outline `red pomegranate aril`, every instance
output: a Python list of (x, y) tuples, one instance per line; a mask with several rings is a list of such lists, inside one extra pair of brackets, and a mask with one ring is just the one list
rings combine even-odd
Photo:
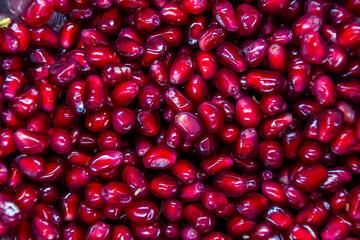
[(48, 132), (49, 139), (51, 148), (56, 152), (60, 154), (65, 154), (69, 152), (71, 148), (71, 142), (69, 134), (66, 130), (53, 128), (50, 128)]
[(15, 53), (19, 51), (20, 44), (19, 41), (15, 35), (9, 30), (2, 28), (1, 32), (2, 32), (3, 37), (1, 38), (3, 39), (0, 43), (0, 52), (5, 53)]
[(80, 31), (81, 31), (80, 27), (77, 23), (68, 21), (70, 22), (66, 22), (63, 26), (60, 35), (60, 42), (61, 46), (65, 48), (69, 48), (74, 45), (76, 41), (80, 38)]
[(242, 3), (244, 4), (239, 5), (236, 11), (236, 16), (238, 28), (237, 32), (236, 30), (237, 35), (242, 36), (250, 36), (254, 34), (258, 29), (260, 25), (261, 19), (261, 15), (259, 11), (251, 5), (246, 3)]
[(294, 220), (294, 218), (291, 212), (279, 205), (274, 205), (269, 207), (266, 211), (265, 219), (271, 226), (277, 229), (284, 230), (286, 230)]
[(44, 1), (38, 0), (34, 0), (36, 1), (32, 1), (32, 2), (26, 10), (22, 13), (21, 18), (25, 23), (31, 26), (40, 26), (48, 22), (49, 18), (50, 19), (54, 12), (54, 6), (53, 1), (49, 0)]
[(360, 37), (360, 35), (359, 26), (360, 26), (358, 21), (352, 21), (340, 27), (339, 32), (337, 39), (339, 45), (344, 48), (354, 48), (359, 41)]
[(231, 3), (225, 0), (215, 2), (212, 8), (214, 20), (215, 18), (219, 25), (229, 31), (233, 32), (237, 30), (238, 29), (238, 25), (236, 17), (234, 8)]
[(128, 187), (132, 193), (132, 195), (136, 198), (142, 198), (146, 196), (147, 196), (149, 189), (149, 184), (146, 179), (144, 175), (140, 170), (133, 166), (125, 166), (122, 172), (122, 177), (123, 181)]
[(334, 239), (341, 239), (347, 236), (350, 232), (352, 223), (351, 225), (350, 219), (344, 214), (342, 213), (338, 213), (333, 216), (330, 219), (321, 233), (321, 237), (325, 240)]
[(343, 127), (338, 133), (331, 143), (331, 151), (336, 154), (339, 155), (349, 154), (353, 152), (356, 148), (358, 144), (359, 140), (357, 138), (353, 129), (349, 127)]
[(264, 212), (267, 207), (268, 203), (268, 200), (263, 196), (257, 193), (249, 193), (238, 200), (237, 205), (237, 210), (241, 216), (245, 219), (249, 220), (254, 219), (258, 216), (263, 212)]
[(105, 103), (106, 93), (107, 95), (107, 90), (103, 83), (103, 82), (99, 76), (94, 75), (90, 75), (86, 80), (84, 89), (85, 93), (84, 97), (85, 99), (85, 106), (91, 111), (96, 111), (100, 110), (104, 107)]
[(115, 52), (110, 46), (106, 45), (95, 45), (97, 46), (87, 47), (85, 53), (85, 58), (89, 65), (94, 68), (96, 69), (100, 69), (104, 68), (107, 63), (110, 62), (120, 62), (119, 58)]
[(270, 140), (275, 138), (279, 136), (280, 132), (290, 126), (290, 125), (293, 121), (293, 117), (291, 113), (284, 113), (273, 117), (265, 119), (260, 125), (259, 128), (259, 134), (264, 138)]
[(102, 222), (98, 222), (93, 224), (88, 228), (85, 238), (88, 240), (95, 240), (102, 239), (106, 240), (110, 239), (110, 226)]
[(155, 196), (161, 199), (167, 199), (174, 198), (178, 193), (179, 187), (179, 183), (177, 179), (171, 176), (167, 175), (157, 177), (153, 178), (150, 184), (149, 188), (151, 193)]
[(360, 218), (359, 206), (360, 204), (360, 189), (358, 185), (351, 190), (349, 198), (349, 208), (348, 215), (351, 220), (359, 220)]
[(194, 17), (188, 24), (185, 31), (185, 40), (186, 42), (189, 46), (198, 48), (199, 46), (198, 41), (201, 34), (204, 29), (206, 28), (207, 20), (203, 15), (198, 15)]
[(173, 64), (170, 70), (169, 78), (171, 83), (174, 84), (178, 84), (182, 83), (186, 81), (191, 77), (195, 70), (195, 63), (193, 57), (186, 54), (182, 54), (176, 58), (175, 59)]
[[(96, 25), (97, 29), (98, 29), (103, 33), (106, 35), (115, 35), (119, 33), (121, 22), (121, 17), (117, 9), (112, 8), (103, 13)], [(112, 4), (112, 0), (108, 0), (110, 6), (110, 8)], [(97, 1), (100, 3), (100, 1), (98, 0)]]
[(215, 26), (213, 26), (204, 30), (201, 35), (199, 39), (199, 46), (200, 50), (205, 51), (207, 51), (217, 47), (223, 43), (226, 37), (226, 32), (223, 28)]
[(13, 138), (14, 136), (14, 141), (18, 150), (22, 153), (31, 154), (39, 154), (44, 152), (49, 145), (49, 140), (47, 136), (42, 134), (40, 134), (23, 129), (19, 129), (14, 133)]
[(293, 186), (289, 185), (290, 186), (286, 186), (283, 188), (284, 194), (286, 198), (288, 203), (292, 208), (297, 209), (302, 209), (306, 206), (307, 206), (310, 201), (308, 194)]
[(134, 240), (135, 238), (133, 236), (132, 232), (124, 225), (116, 225), (118, 226), (114, 226), (111, 230), (111, 240), (121, 239), (128, 240)]
[(282, 87), (283, 81), (283, 80), (279, 72), (271, 71), (266, 71), (254, 70), (247, 75), (247, 80), (253, 88), (258, 89), (261, 93), (265, 94), (272, 93), (276, 93), (280, 91)]
[(178, 159), (175, 164), (171, 167), (170, 172), (174, 175), (180, 180), (186, 184), (190, 184), (194, 182), (196, 179), (196, 174), (195, 167), (190, 161), (183, 159)]
[(180, 132), (180, 133), (184, 139), (188, 141), (192, 141), (196, 139), (202, 134), (203, 130), (203, 124), (199, 118), (190, 112), (186, 112), (182, 111), (184, 112), (179, 112), (174, 118), (174, 122), (176, 127)]
[(117, 107), (124, 107), (130, 104), (135, 98), (138, 95), (139, 89), (138, 85), (134, 82), (129, 80), (130, 81), (125, 81), (121, 82), (114, 88), (113, 89), (110, 96), (111, 96), (112, 103)]
[(300, 48), (302, 57), (308, 62), (310, 63), (317, 64), (324, 64), (326, 60), (327, 52), (327, 47), (324, 40), (320, 34), (320, 33), (313, 31), (309, 31), (309, 32), (305, 34), (301, 40), (301, 46)]
[(233, 236), (238, 238), (247, 234), (251, 232), (256, 226), (256, 221), (254, 220), (247, 220), (242, 217), (238, 215), (234, 215), (227, 221), (226, 226), (227, 231), (233, 235)]
[(338, 110), (332, 109), (328, 109), (323, 111), (319, 114), (318, 120), (317, 133), (317, 140), (321, 142), (330, 142), (342, 128), (343, 124), (343, 114)]
[(96, 182), (92, 182), (88, 184), (87, 184), (85, 188), (85, 200), (88, 204), (88, 205), (92, 207), (101, 208), (105, 206), (105, 204), (106, 204), (101, 195), (101, 192), (104, 186), (105, 185)]
[(352, 176), (349, 170), (343, 167), (336, 167), (328, 169), (328, 173), (327, 178), (320, 188), (322, 192), (327, 193), (327, 194), (336, 192), (338, 190), (351, 180)]
[(128, 218), (134, 222), (139, 223), (153, 223), (158, 218), (159, 210), (157, 206), (154, 202), (147, 200), (139, 200), (133, 202), (129, 205), (124, 208), (126, 214)]
[(118, 207), (124, 207), (130, 204), (133, 200), (131, 193), (129, 189), (124, 183), (116, 182), (110, 182), (102, 188), (101, 192), (101, 196), (107, 204), (112, 205)]
[(255, 128), (260, 123), (261, 117), (260, 107), (259, 106), (252, 98), (248, 97), (242, 97), (237, 101), (236, 106), (236, 119), (240, 124), (242, 126), (245, 128)]
[(58, 229), (54, 226), (44, 219), (38, 218), (40, 217), (36, 217), (31, 221), (33, 222), (32, 227), (33, 232), (36, 238), (41, 239), (60, 239), (60, 233)]
[(186, 202), (192, 202), (199, 201), (201, 197), (204, 192), (205, 188), (204, 184), (200, 181), (196, 182), (194, 182), (190, 184), (186, 185), (184, 185), (180, 188), (178, 196), (181, 201)]
[(135, 19), (138, 19), (135, 23), (135, 25), (136, 29), (140, 31), (145, 33), (152, 32), (158, 27), (160, 26), (161, 22), (161, 18), (159, 13), (153, 9), (149, 7), (146, 7), (142, 8), (138, 8), (135, 12)]
[(268, 56), (270, 67), (271, 69), (276, 71), (283, 72), (286, 70), (287, 64), (287, 53), (285, 47), (279, 44), (273, 44), (269, 46), (268, 51)]
[(207, 80), (213, 78), (215, 75), (217, 71), (218, 67), (218, 65), (215, 54), (211, 51), (198, 51), (195, 55), (195, 57), (196, 69), (200, 76)]
[(226, 171), (219, 173), (215, 178), (213, 184), (216, 188), (227, 196), (232, 197), (238, 197), (242, 195), (246, 192), (246, 179), (242, 176), (233, 172), (227, 171)]
[(90, 180), (90, 176), (89, 174), (83, 167), (79, 166), (75, 166), (75, 167), (68, 169), (66, 175), (65, 180), (65, 184), (68, 190), (75, 192), (77, 192), (85, 186)]
[(323, 24), (323, 22), (321, 18), (315, 15), (310, 14), (306, 14), (300, 18), (293, 24), (291, 28), (294, 34), (294, 36), (300, 39), (308, 32), (313, 31), (318, 31), (322, 28)]
[(80, 200), (80, 195), (77, 193), (65, 193), (60, 199), (60, 205), (65, 222), (66, 221), (74, 221), (77, 217), (77, 211), (79, 206)]
[(11, 31), (16, 37), (18, 41), (18, 50), (19, 52), (23, 52), (29, 47), (30, 43), (30, 38), (29, 29), (24, 23), (18, 22), (14, 22), (9, 25), (9, 28)]
[(279, 168), (282, 164), (284, 160), (284, 150), (281, 144), (275, 141), (271, 140), (269, 141), (264, 141), (260, 143), (259, 148), (259, 153), (260, 157), (265, 165), (274, 168)]
[(50, 52), (44, 48), (35, 48), (34, 50), (33, 48), (29, 54), (30, 56), (30, 61), (33, 63), (41, 65), (44, 64), (54, 64), (56, 60), (55, 61), (55, 56), (52, 55), (51, 52)]
[(158, 134), (160, 130), (160, 117), (158, 113), (159, 112), (145, 110), (141, 109), (137, 109), (137, 119), (135, 127), (138, 132), (143, 135), (148, 136), (154, 136)]
[(32, 116), (33, 114), (39, 110), (39, 97), (40, 93), (34, 88), (30, 88), (10, 101), (9, 106), (14, 111), (15, 115), (21, 118), (28, 118)]
[(99, 153), (96, 155), (88, 162), (87, 167), (88, 170), (91, 175), (96, 176), (108, 171), (119, 166), (121, 163), (123, 158), (123, 154), (119, 151), (111, 150), (107, 150), (109, 151), (104, 151)]
[(183, 217), (183, 203), (180, 201), (176, 199), (170, 199), (163, 202), (163, 203), (161, 211), (164, 216), (171, 221), (173, 221), (173, 222), (181, 220)]
[(267, 42), (264, 39), (260, 38), (258, 39), (249, 41), (244, 43), (242, 50), (245, 62), (248, 63), (249, 67), (253, 68), (259, 65), (264, 59), (267, 53), (268, 46)]
[(165, 239), (179, 239), (180, 235), (181, 235), (181, 231), (182, 227), (181, 227), (180, 223), (173, 222), (167, 221), (169, 222), (165, 222), (164, 227), (164, 231), (163, 235)]
[(159, 239), (159, 238), (163, 233), (163, 229), (162, 225), (158, 222), (147, 224), (142, 223), (142, 224), (131, 222), (130, 225), (131, 228), (134, 235), (135, 235), (136, 239), (143, 240), (154, 240)]
[(184, 210), (184, 216), (189, 222), (191, 226), (192, 226), (198, 231), (203, 234), (208, 233), (213, 229), (215, 220), (213, 214), (207, 212), (202, 208), (200, 204), (191, 204), (187, 206), (186, 206)]
[(225, 121), (224, 116), (224, 112), (217, 106), (208, 101), (204, 101), (198, 106), (197, 111), (198, 114), (204, 124), (205, 129), (210, 133), (216, 133), (220, 132), (223, 127)]
[(272, 202), (279, 203), (277, 204), (285, 205), (286, 203), (286, 199), (283, 191), (282, 186), (280, 183), (273, 181), (269, 181), (262, 183), (262, 192), (264, 196)]
[(101, 151), (112, 150), (119, 150), (121, 147), (121, 137), (115, 131), (111, 130), (104, 130), (100, 135), (98, 139), (98, 144)]
[(30, 28), (30, 34), (31, 44), (37, 46), (54, 48), (58, 48), (60, 45), (60, 38), (58, 32), (48, 26), (45, 25), (40, 27), (34, 28)]
[(247, 65), (243, 59), (241, 55), (241, 49), (229, 42), (225, 42), (219, 46), (216, 50), (216, 55), (219, 62), (225, 66), (230, 68), (234, 71), (239, 73), (244, 71), (247, 69)]
[(180, 3), (174, 2), (166, 2), (160, 11), (161, 20), (167, 24), (178, 26), (182, 26), (188, 23), (190, 19), (190, 15), (181, 7)]
[(24, 65), (24, 60), (23, 60), (21, 55), (16, 54), (13, 55), (9, 55), (4, 57), (1, 61), (0, 65), (4, 71), (21, 71)]
[(213, 212), (220, 208), (224, 207), (228, 205), (228, 200), (226, 196), (224, 194), (214, 190), (210, 188), (207, 189), (206, 188), (201, 197), (201, 202), (203, 207), (206, 211)]

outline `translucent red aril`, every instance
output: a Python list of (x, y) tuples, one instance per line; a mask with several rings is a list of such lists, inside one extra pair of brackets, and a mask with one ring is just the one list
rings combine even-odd
[(201, 76), (205, 79), (210, 79), (214, 77), (217, 71), (218, 65), (215, 54), (211, 51), (199, 51), (195, 54), (196, 70), (199, 74)]
[(242, 126), (246, 128), (252, 128), (257, 126), (260, 122), (261, 118), (261, 114), (259, 106), (252, 98), (248, 97), (242, 97), (237, 101), (236, 106), (236, 119), (240, 124)]
[(301, 55), (304, 59), (310, 63), (317, 64), (324, 64), (326, 60), (327, 52), (327, 47), (324, 40), (320, 34), (320, 33), (313, 31), (309, 31), (311, 32), (306, 33), (301, 40), (301, 45), (300, 49), (301, 51)]
[(283, 80), (279, 72), (271, 71), (266, 71), (254, 70), (247, 75), (247, 80), (253, 88), (258, 89), (261, 93), (265, 94), (272, 93), (276, 93), (280, 92), (281, 89), (283, 84)]
[(257, 193), (249, 193), (241, 198), (237, 203), (237, 210), (242, 217), (248, 220), (254, 219), (258, 216), (263, 212), (264, 212), (267, 207), (268, 203), (268, 200), (263, 196)]
[(80, 200), (80, 195), (76, 193), (67, 193), (60, 197), (60, 205), (65, 222), (66, 221), (74, 221), (77, 217), (77, 211), (79, 206)]
[(350, 220), (345, 214), (341, 213), (338, 213), (333, 216), (330, 219), (321, 233), (321, 237), (325, 240), (334, 239), (340, 239), (346, 237), (350, 232), (351, 228), (351, 224)]
[(134, 222), (141, 223), (153, 223), (157, 219), (159, 212), (159, 210), (157, 206), (154, 202), (146, 200), (139, 200), (133, 202), (129, 205), (125, 207), (125, 212), (128, 218)]
[(320, 164), (316, 164), (311, 166), (307, 167), (300, 171), (295, 174), (293, 181), (292, 181), (295, 186), (304, 191), (309, 192), (315, 191), (317, 189), (323, 184), (327, 177), (327, 171), (325, 167)]
[(245, 62), (248, 63), (249, 67), (253, 68), (259, 65), (265, 58), (267, 53), (268, 45), (266, 41), (262, 38), (259, 38), (255, 40), (250, 40), (244, 43), (243, 49), (242, 50), (244, 57)]
[(21, 118), (28, 118), (33, 115), (33, 114), (39, 110), (39, 90), (38, 92), (35, 88), (31, 88), (19, 95), (10, 101), (12, 102), (9, 103), (9, 107), (14, 111), (15, 115)]
[(324, 183), (321, 185), (320, 190), (325, 193), (333, 193), (340, 189), (342, 187), (347, 183), (351, 181), (352, 176), (349, 170), (343, 167), (336, 167), (328, 169), (328, 174), (326, 179)]
[[(166, 23), (171, 25), (182, 26), (189, 22), (190, 18), (190, 15), (184, 10), (180, 4), (181, 3), (173, 2), (166, 2), (160, 11), (161, 20)], [(184, 0), (182, 1), (186, 1), (188, 0)], [(197, 6), (195, 5), (195, 7), (199, 7)]]
[(169, 168), (175, 164), (177, 157), (177, 156), (176, 152), (166, 145), (161, 144), (154, 147), (148, 151), (145, 155), (143, 159), (144, 165), (146, 168), (163, 169)]
[[(109, 62), (119, 62), (119, 59), (117, 55), (114, 50), (110, 47), (106, 45), (100, 45), (100, 44), (95, 46), (89, 47), (87, 47), (85, 53), (85, 58), (89, 65), (94, 68), (97, 69), (101, 69)], [(116, 45), (114, 49), (118, 50), (118, 45)]]
[(293, 121), (293, 117), (291, 113), (285, 113), (266, 119), (260, 124), (259, 129), (260, 136), (268, 140), (276, 138), (280, 133), (282, 131), (288, 127), (290, 126), (290, 125)]
[(192, 141), (196, 139), (202, 134), (203, 130), (203, 124), (199, 118), (190, 112), (179, 112), (176, 116), (175, 114), (174, 121), (175, 125), (184, 139), (188, 141)]
[(175, 197), (178, 193), (179, 187), (179, 183), (177, 179), (171, 176), (167, 175), (157, 177), (153, 178), (150, 184), (149, 188), (152, 194), (161, 199), (169, 199)]
[(186, 206), (184, 210), (184, 216), (195, 229), (201, 233), (207, 233), (211, 231), (213, 229), (214, 225), (214, 218), (213, 214), (207, 212), (203, 209), (202, 209), (200, 204), (191, 204), (187, 206)]
[(249, 233), (254, 229), (256, 225), (256, 221), (254, 220), (247, 220), (242, 217), (238, 215), (233, 215), (227, 222), (226, 227), (227, 231), (236, 237), (240, 237)]
[(178, 221), (183, 218), (183, 204), (181, 201), (174, 199), (169, 199), (164, 202), (161, 210), (165, 217), (171, 221)]
[(187, 13), (192, 14), (199, 14), (203, 13), (206, 9), (208, 4), (207, 0), (181, 0), (180, 2), (182, 7)]
[(193, 183), (196, 179), (196, 175), (195, 166), (189, 161), (184, 159), (180, 159), (176, 161), (176, 162), (172, 167), (170, 170), (172, 174), (176, 176), (178, 179), (187, 184), (189, 184)]
[(225, 171), (220, 173), (219, 173), (214, 180), (214, 183), (213, 183), (216, 188), (227, 196), (232, 197), (238, 197), (242, 195), (246, 192), (246, 179), (242, 176), (233, 172)]
[(264, 141), (260, 143), (259, 148), (259, 153), (260, 157), (265, 165), (274, 168), (279, 168), (282, 164), (284, 160), (284, 150), (280, 143), (279, 143), (275, 141), (271, 140), (269, 141)]
[(102, 188), (101, 195), (105, 202), (108, 204), (119, 207), (124, 207), (130, 204), (133, 200), (129, 189), (124, 183), (116, 182), (110, 182)]
[(250, 158), (254, 156), (258, 153), (258, 143), (259, 145), (257, 132), (254, 128), (251, 128), (247, 129), (241, 130), (235, 141), (233, 144), (232, 154), (233, 153), (235, 157), (242, 159), (245, 159)]
[(43, 153), (45, 149), (49, 146), (49, 140), (47, 136), (42, 134), (40, 134), (23, 129), (19, 129), (13, 134), (15, 144), (17, 148), (21, 153), (32, 154), (38, 154)]
[(245, 3), (244, 3), (240, 5), (239, 6), (236, 11), (236, 15), (237, 23), (238, 27), (237, 34), (241, 36), (250, 36), (252, 35), (257, 31), (261, 21), (261, 15), (259, 11), (255, 8), (249, 4)]
[(110, 226), (102, 222), (98, 222), (93, 224), (88, 228), (86, 235), (85, 234), (86, 239), (90, 240), (105, 239), (109, 239), (110, 237)]
[(225, 42), (219, 46), (216, 50), (216, 55), (219, 62), (225, 66), (231, 68), (233, 71), (238, 72), (242, 72), (246, 70), (247, 69), (247, 65), (241, 55), (241, 49), (229, 42)]
[(271, 69), (276, 71), (283, 72), (286, 70), (287, 64), (287, 55), (285, 47), (279, 44), (273, 44), (269, 46), (268, 51), (268, 56), (270, 67)]
[(354, 130), (351, 128), (347, 127), (343, 127), (338, 133), (331, 143), (331, 148), (332, 152), (338, 155), (340, 155), (349, 154), (353, 152), (357, 146), (359, 141), (355, 134)]
[(65, 154), (69, 152), (71, 148), (71, 140), (69, 134), (66, 130), (53, 128), (50, 128), (48, 132), (50, 144), (51, 148), (56, 152), (60, 154)]
[(217, 106), (208, 101), (203, 101), (198, 107), (197, 111), (199, 116), (204, 124), (205, 129), (210, 133), (216, 133), (220, 132), (223, 126), (225, 121), (224, 116), (224, 112)]
[(217, 47), (222, 43), (223, 43), (226, 37), (226, 32), (223, 28), (215, 26), (213, 26), (206, 29), (204, 30), (199, 39), (199, 48), (203, 51), (207, 51)]
[(231, 3), (225, 0), (221, 1), (217, 1), (213, 6), (213, 15), (214, 17), (220, 25), (221, 26), (227, 30), (232, 32), (237, 30), (238, 28), (237, 20), (236, 18), (234, 9)]
[(50, 19), (54, 12), (54, 6), (53, 1), (49, 0), (44, 1), (40, 0), (34, 0), (29, 6), (22, 14), (21, 17), (23, 21), (27, 24), (31, 26), (39, 26), (44, 24), (48, 22), (49, 18)]
[(200, 200), (202, 195), (203, 195), (205, 188), (204, 183), (200, 181), (198, 181), (191, 184), (185, 185), (184, 185), (179, 189), (179, 193), (178, 195), (180, 200), (184, 202), (195, 202)]
[(90, 171), (88, 172), (94, 176), (95, 176), (108, 171), (119, 166), (121, 164), (123, 156), (121, 152), (112, 150), (107, 150), (109, 151), (104, 151), (99, 153), (92, 158), (88, 163), (86, 168)]
[(194, 72), (195, 70), (195, 63), (193, 57), (186, 54), (182, 54), (175, 59), (173, 64), (170, 70), (169, 78), (171, 83), (174, 84), (179, 84), (184, 82), (188, 80)]

